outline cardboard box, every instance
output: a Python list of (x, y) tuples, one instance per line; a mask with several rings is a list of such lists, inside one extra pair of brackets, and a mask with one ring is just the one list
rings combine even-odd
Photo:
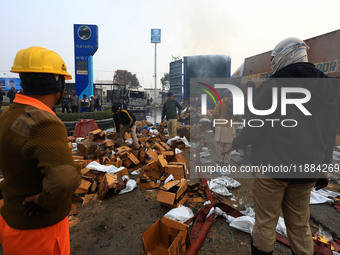
[(188, 229), (188, 225), (163, 217), (162, 219), (157, 221), (148, 229), (144, 232), (142, 236), (143, 252), (144, 255), (164, 255), (185, 254), (187, 244), (189, 244)]
[(81, 180), (81, 184), (79, 185), (74, 193), (77, 194), (86, 194), (88, 191), (91, 185), (91, 182), (83, 179)]
[(160, 189), (157, 196), (157, 201), (161, 202), (164, 205), (172, 208), (185, 203), (188, 198), (188, 187), (186, 179), (171, 181), (162, 186)]
[(152, 179), (159, 179), (161, 177), (162, 173), (159, 168), (159, 166), (158, 162), (154, 161), (151, 162), (141, 168), (141, 172), (145, 173), (146, 175)]
[(159, 157), (158, 158), (159, 162), (163, 168), (168, 165), (168, 162), (167, 161), (162, 154), (157, 156)]
[(151, 180), (147, 175), (143, 174), (141, 174), (139, 178), (140, 179), (139, 184), (140, 182), (140, 188), (141, 190), (152, 189), (159, 188), (160, 186), (160, 182), (159, 180), (157, 181), (156, 182)]
[(172, 174), (173, 175), (175, 180), (179, 180), (183, 178), (187, 178), (186, 164), (183, 162), (171, 162), (163, 169), (165, 169), (165, 173), (168, 175)]

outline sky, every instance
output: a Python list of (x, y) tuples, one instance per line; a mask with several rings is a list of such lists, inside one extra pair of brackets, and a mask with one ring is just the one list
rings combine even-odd
[(155, 46), (150, 42), (152, 28), (160, 28), (162, 34), (161, 43), (157, 45), (157, 82), (159, 87), (161, 77), (169, 71), (169, 64), (174, 57), (215, 54), (227, 55), (231, 57), (231, 69), (232, 73), (242, 64), (245, 58), (271, 50), (278, 42), (287, 37), (293, 36), (306, 39), (336, 30), (340, 28), (339, 16), (340, 0), (325, 0), (321, 1), (309, 0), (288, 0), (284, 1), (264, 0), (260, 1), (242, 0), (101, 0), (94, 1), (86, 0), (60, 0), (56, 1), (46, 0), (0, 0), (1, 19), (0, 26), (0, 77), (18, 77), (9, 72), (16, 54), (21, 49), (33, 46), (40, 46), (58, 52), (64, 60), (70, 74), (74, 77), (74, 49), (73, 24), (84, 24), (97, 25), (99, 29), (99, 47), (93, 58), (94, 81), (103, 80), (111, 81), (115, 70), (123, 69), (135, 74), (144, 88), (154, 87), (154, 77)]

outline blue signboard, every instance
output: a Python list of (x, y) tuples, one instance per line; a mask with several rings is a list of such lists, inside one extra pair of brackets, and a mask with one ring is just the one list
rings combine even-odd
[(76, 94), (81, 97), (84, 94), (86, 94), (88, 98), (94, 94), (93, 83), (93, 56), (98, 48), (98, 26), (94, 25), (88, 25), (74, 24), (74, 34), (75, 56), (75, 70), (76, 90)]
[(20, 90), (21, 89), (20, 82), (20, 78), (1, 78), (0, 76), (0, 87), (5, 91), (9, 91), (13, 86), (16, 90)]
[(160, 43), (161, 41), (161, 29), (151, 29), (151, 43)]

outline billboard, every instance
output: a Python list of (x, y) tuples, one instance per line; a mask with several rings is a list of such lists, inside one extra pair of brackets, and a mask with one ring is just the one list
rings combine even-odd
[(93, 87), (93, 56), (98, 48), (98, 26), (94, 25), (88, 25), (74, 24), (74, 36), (75, 58), (75, 70), (76, 90), (76, 94), (82, 97), (83, 93), (87, 95), (87, 97), (94, 94)]
[(20, 90), (21, 89), (20, 82), (20, 78), (1, 78), (0, 76), (0, 87), (5, 91), (9, 91), (13, 86), (16, 90)]

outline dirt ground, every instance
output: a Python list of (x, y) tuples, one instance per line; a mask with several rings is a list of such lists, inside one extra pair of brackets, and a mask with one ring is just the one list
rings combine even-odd
[[(69, 217), (70, 225), (71, 254), (76, 255), (85, 255), (89, 254), (104, 255), (114, 254), (117, 255), (136, 255), (142, 253), (142, 244), (141, 235), (155, 222), (163, 217), (170, 209), (161, 205), (156, 199), (158, 190), (149, 190), (145, 191), (139, 190), (139, 184), (136, 189), (129, 193), (118, 195), (111, 194), (101, 201), (97, 200), (91, 201), (83, 206), (79, 203), (77, 204), (78, 214)], [(230, 227), (222, 217), (218, 217), (214, 222), (198, 254), (203, 255), (218, 254), (233, 255), (250, 254), (250, 235)], [(223, 202), (239, 210), (244, 210), (246, 205), (252, 203), (252, 193), (251, 189), (252, 179), (248, 178), (236, 178), (242, 185), (235, 189), (229, 189), (233, 194), (233, 199), (213, 193), (215, 201)], [(281, 244), (277, 243), (273, 255), (286, 255), (291, 254), (290, 249)], [(192, 174), (189, 179), (189, 183), (200, 181)], [(214, 161), (214, 149), (211, 145), (211, 160)], [(185, 151), (185, 156), (189, 157), (189, 151)], [(209, 142), (214, 140), (207, 136)], [(194, 213), (198, 211), (194, 208), (192, 208)], [(138, 176), (130, 176), (135, 179)], [(217, 175), (205, 177), (216, 177)], [(190, 207), (187, 203), (183, 205)], [(196, 208), (201, 207), (196, 204)]]
[[(70, 229), (71, 249), (71, 253), (77, 255), (96, 254), (100, 255), (111, 254), (141, 254), (142, 248), (141, 236), (145, 230), (149, 228), (152, 224), (163, 216), (169, 209), (160, 205), (156, 200), (157, 190), (143, 191), (137, 188), (130, 193), (119, 195), (111, 196), (100, 202), (93, 201), (79, 208), (78, 215), (71, 217), (71, 223), (77, 221), (79, 222)], [(223, 218), (217, 218), (214, 222), (206, 239), (199, 253), (203, 255), (214, 254), (224, 254), (228, 255), (245, 254), (250, 254), (250, 235), (242, 232), (230, 227)], [(250, 179), (240, 179), (241, 187), (231, 191), (236, 198), (243, 198), (243, 203), (236, 202), (218, 195), (214, 196), (215, 201), (223, 201), (231, 205), (235, 204), (240, 208), (245, 204), (251, 202)], [(282, 245), (278, 244), (274, 254), (291, 254), (289, 249)]]
[[(142, 250), (142, 246), (141, 235), (156, 221), (164, 216), (169, 210), (156, 201), (157, 190), (142, 191), (138, 188), (131, 192), (121, 195), (110, 196), (101, 201), (93, 201), (79, 208), (78, 214), (70, 219), (71, 225), (76, 224), (70, 228), (71, 250), (72, 254), (80, 255), (93, 254), (103, 255), (108, 254), (141, 254)], [(222, 218), (217, 218), (214, 222), (206, 239), (198, 254), (204, 255), (213, 254), (224, 254), (229, 255), (246, 254), (250, 254), (250, 235), (229, 227), (228, 223)], [(238, 188), (229, 190), (233, 193), (234, 202), (228, 197), (224, 197), (214, 193), (214, 200), (223, 202), (240, 210), (244, 210), (246, 204), (252, 203), (252, 198), (251, 185), (252, 179), (237, 179), (242, 185)], [(290, 249), (278, 243), (274, 254), (291, 254)], [(189, 179), (191, 183), (200, 181), (193, 173)], [(211, 148), (212, 160), (214, 160), (214, 147), (210, 146)], [(195, 214), (200, 206), (196, 204), (196, 208), (192, 208)], [(189, 151), (185, 151), (185, 156), (189, 158)], [(190, 207), (187, 203), (183, 205)], [(214, 139), (208, 139), (210, 142)], [(209, 177), (218, 177), (216, 175)]]

